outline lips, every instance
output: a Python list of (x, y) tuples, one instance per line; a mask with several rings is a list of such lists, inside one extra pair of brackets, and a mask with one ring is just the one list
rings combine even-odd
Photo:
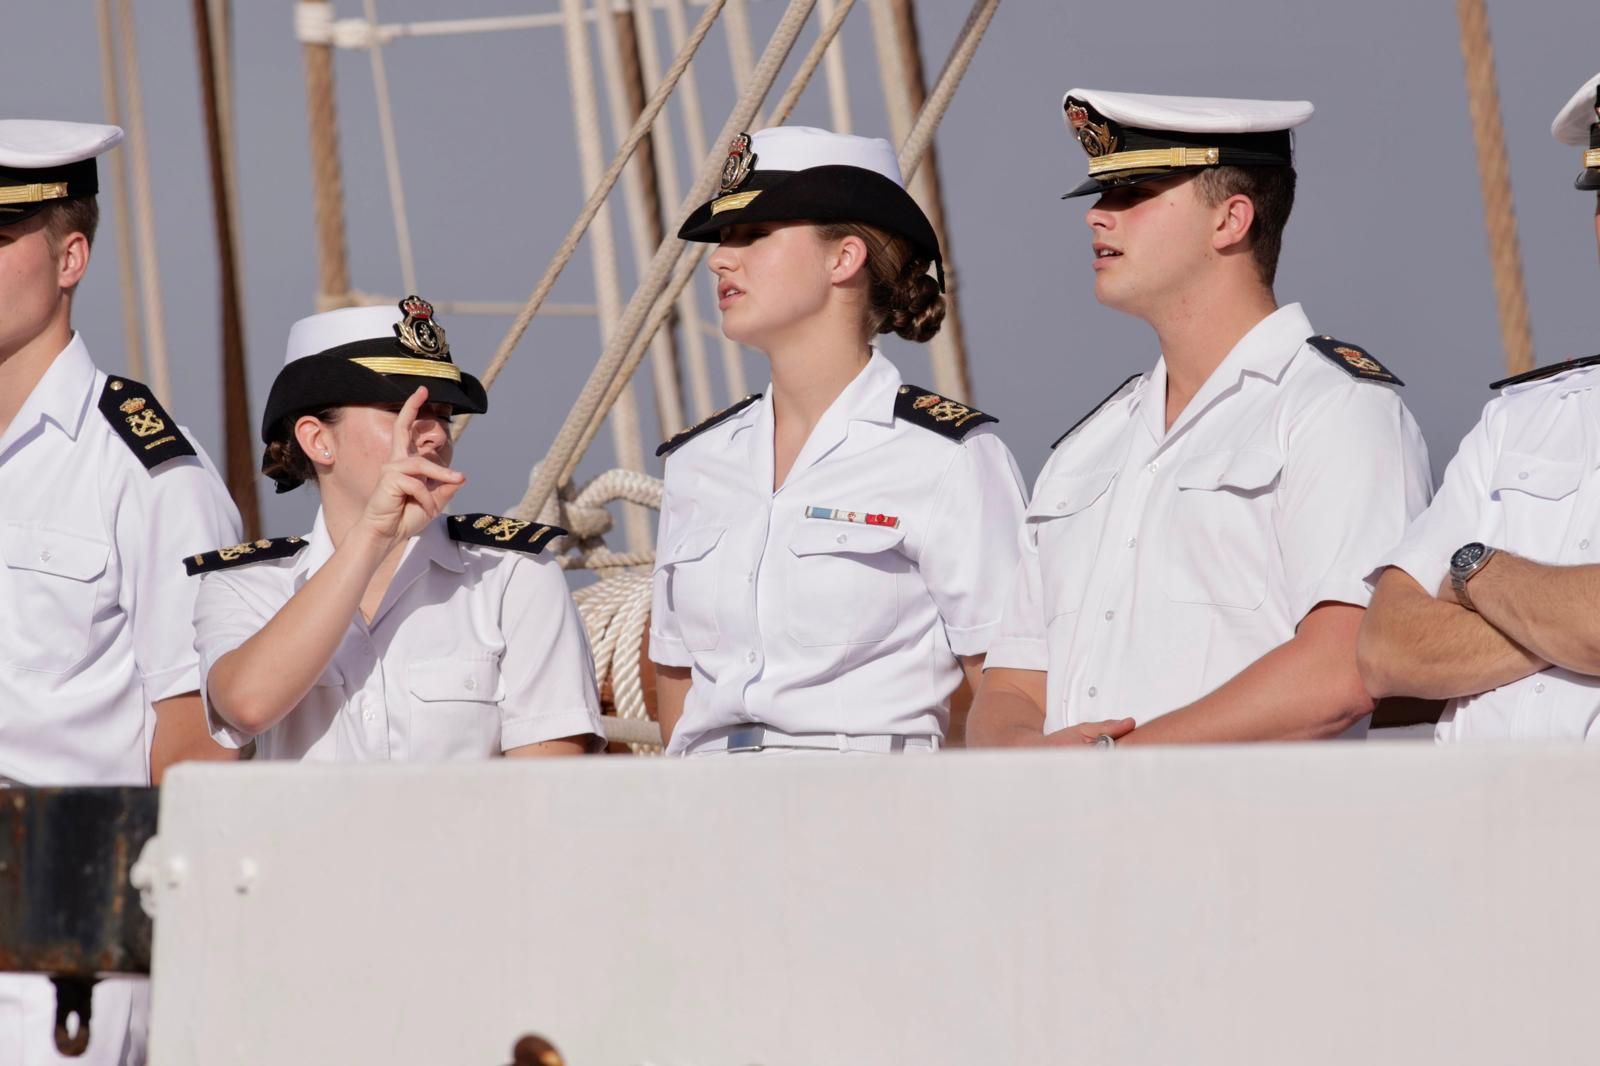
[(721, 281), (717, 287), (718, 305), (720, 309), (725, 309), (733, 302), (744, 294), (740, 288), (728, 281)]

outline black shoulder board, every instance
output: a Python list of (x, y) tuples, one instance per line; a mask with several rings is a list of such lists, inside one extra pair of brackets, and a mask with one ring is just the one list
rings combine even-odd
[(1058, 446), (1106, 405), (1116, 398), (1131, 384), (1143, 375), (1136, 373), (1123, 380), (1116, 388), (1076, 422), (1051, 445), (1052, 450)]
[(173, 458), (196, 455), (195, 447), (183, 436), (174, 420), (144, 384), (127, 378), (109, 377), (97, 405), (114, 430), (149, 470)]
[(449, 535), (453, 541), (536, 554), (540, 553), (550, 541), (558, 537), (567, 535), (567, 531), (559, 527), (534, 523), (493, 514), (472, 513), (451, 516), (448, 525)]
[(263, 539), (239, 544), (186, 558), (184, 564), (189, 576), (223, 570), (260, 561), (281, 559), (295, 555), (307, 545), (304, 538), (296, 536), (274, 539)]
[(1597, 364), (1600, 363), (1600, 355), (1576, 358), (1529, 371), (1493, 382), (1489, 387), (1493, 390), (1498, 390), (1506, 386), (1525, 383), (1551, 377), (1569, 370)]
[(998, 418), (961, 403), (916, 386), (902, 385), (898, 391), (895, 406), (896, 417), (958, 441), (962, 440), (969, 431), (985, 423), (998, 423)]
[(749, 395), (731, 406), (708, 417), (697, 424), (681, 431), (660, 445), (655, 452), (656, 457), (663, 457), (669, 454), (700, 433), (717, 425), (740, 412), (762, 397), (761, 393)]
[(1354, 377), (1402, 386), (1403, 382), (1366, 351), (1358, 346), (1323, 335), (1309, 337), (1306, 341), (1336, 365)]

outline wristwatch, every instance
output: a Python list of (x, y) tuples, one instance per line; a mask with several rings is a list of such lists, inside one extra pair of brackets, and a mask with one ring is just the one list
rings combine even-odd
[(1451, 557), (1449, 571), (1451, 585), (1457, 600), (1462, 606), (1470, 610), (1476, 611), (1467, 588), (1468, 581), (1482, 569), (1497, 554), (1497, 550), (1480, 542), (1472, 542), (1462, 546)]

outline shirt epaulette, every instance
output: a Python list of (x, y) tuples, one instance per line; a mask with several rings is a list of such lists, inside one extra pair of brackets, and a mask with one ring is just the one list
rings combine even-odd
[(907, 421), (957, 441), (961, 440), (972, 430), (985, 423), (997, 423), (999, 418), (917, 386), (903, 385), (898, 390), (895, 406), (895, 418)]
[(1326, 335), (1317, 335), (1307, 338), (1307, 342), (1337, 366), (1356, 378), (1403, 386), (1404, 382), (1386, 368), (1368, 352), (1358, 346), (1338, 340)]
[[(533, 554), (538, 554), (555, 538), (567, 535), (567, 531), (559, 527), (535, 523), (487, 513), (453, 514), (447, 524), (450, 537), (454, 541)], [(531, 526), (533, 532), (525, 533)]]
[(286, 558), (295, 555), (306, 546), (306, 540), (298, 535), (273, 539), (261, 539), (251, 542), (246, 542), (189, 557), (183, 561), (189, 576), (218, 571), (256, 562)]
[(1600, 354), (1587, 357), (1575, 358), (1508, 377), (1491, 383), (1490, 389), (1499, 390), (1507, 386), (1518, 385), (1554, 376), (1569, 370), (1600, 364)]
[(102, 391), (98, 407), (119, 437), (125, 442), (148, 470), (174, 458), (197, 455), (196, 449), (183, 435), (174, 421), (145, 384), (123, 377), (109, 377)]
[(1126, 378), (1110, 393), (1063, 433), (1051, 446), (1052, 451), (1088, 421), (1104, 407), (1118, 397), (1134, 382), (1143, 376), (1139, 373), (1135, 373)]
[(740, 412), (761, 398), (762, 393), (749, 395), (736, 403), (708, 417), (695, 425), (681, 431), (657, 447), (655, 454), (658, 458), (666, 456), (699, 434), (717, 425)]

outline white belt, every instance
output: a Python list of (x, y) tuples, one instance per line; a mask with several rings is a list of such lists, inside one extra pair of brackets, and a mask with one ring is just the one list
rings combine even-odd
[(757, 725), (722, 727), (692, 742), (685, 754), (712, 752), (734, 753), (759, 751), (768, 748), (791, 748), (891, 754), (913, 751), (935, 752), (940, 748), (940, 738), (934, 735), (900, 735), (892, 734), (858, 735), (835, 733), (789, 734), (769, 726)]

